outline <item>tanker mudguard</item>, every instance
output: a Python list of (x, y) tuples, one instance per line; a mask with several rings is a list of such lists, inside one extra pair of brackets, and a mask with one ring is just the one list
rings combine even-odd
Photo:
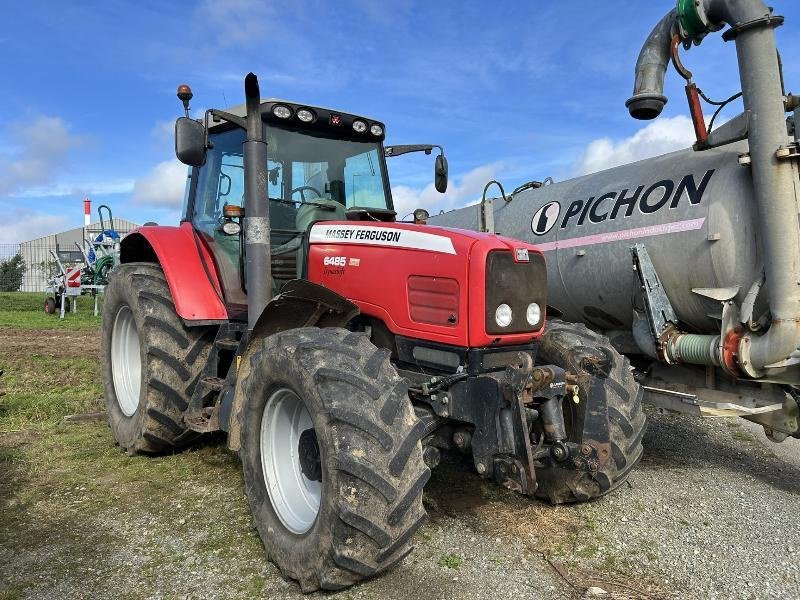
[(142, 226), (129, 234), (121, 241), (120, 258), (121, 263), (140, 262), (154, 262), (161, 266), (170, 290), (177, 314), (189, 324), (206, 324), (210, 322), (228, 321), (229, 317), (223, 301), (213, 259), (207, 248), (197, 237), (189, 223), (184, 223), (180, 226)]

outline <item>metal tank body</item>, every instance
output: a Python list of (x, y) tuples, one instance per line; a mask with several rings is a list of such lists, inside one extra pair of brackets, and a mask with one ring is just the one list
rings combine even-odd
[[(585, 322), (605, 330), (631, 329), (633, 314), (634, 277), (630, 247), (637, 243), (645, 245), (678, 318), (691, 330), (711, 333), (719, 331), (720, 302), (691, 291), (700, 288), (739, 288), (734, 297), (739, 306), (761, 271), (756, 211), (750, 167), (739, 165), (739, 154), (747, 151), (746, 141), (707, 151), (684, 150), (519, 193), (507, 204), (501, 199), (493, 201), (496, 232), (537, 244), (545, 252), (548, 268), (548, 304), (561, 312), (566, 320)], [(473, 206), (432, 217), (431, 225), (477, 229), (477, 208)], [(762, 292), (756, 312), (766, 310), (766, 293)]]

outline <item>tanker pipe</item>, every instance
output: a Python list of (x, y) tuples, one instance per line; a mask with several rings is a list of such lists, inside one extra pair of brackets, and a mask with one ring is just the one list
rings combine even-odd
[[(762, 377), (764, 367), (785, 360), (800, 346), (800, 230), (798, 226), (793, 171), (790, 163), (777, 158), (776, 151), (787, 143), (784, 102), (774, 29), (784, 21), (782, 17), (774, 16), (762, 0), (678, 0), (678, 6), (661, 20), (650, 35), (641, 51), (637, 65), (634, 95), (626, 104), (634, 118), (653, 118), (658, 115), (666, 102), (663, 92), (663, 77), (670, 54), (671, 34), (677, 31), (685, 42), (698, 42), (708, 33), (719, 30), (726, 24), (731, 28), (722, 36), (726, 41), (735, 40), (745, 110), (750, 112), (748, 136), (752, 175), (772, 321), (764, 335), (749, 333), (742, 336), (738, 344), (738, 366), (750, 377)], [(685, 339), (679, 343), (695, 361), (695, 340)], [(702, 353), (701, 364), (713, 358)], [(701, 340), (704, 347), (709, 340)]]
[(667, 98), (663, 93), (665, 71), (670, 59), (670, 45), (673, 34), (677, 29), (677, 10), (673, 9), (659, 21), (646, 40), (640, 52), (636, 65), (636, 72), (633, 96), (625, 102), (632, 117), (642, 120), (650, 120), (659, 116), (667, 102)]
[(728, 24), (732, 28), (723, 35), (726, 40), (735, 40), (745, 110), (750, 112), (749, 148), (751, 157), (751, 167), (758, 214), (772, 321), (766, 333), (761, 336), (750, 334), (743, 337), (739, 347), (739, 362), (746, 373), (755, 375), (766, 366), (784, 360), (800, 346), (800, 229), (798, 225), (792, 163), (777, 158), (776, 151), (787, 143), (784, 100), (774, 31), (783, 21), (782, 17), (775, 17), (762, 0), (704, 0), (705, 13), (712, 24)]
[(667, 363), (672, 364), (686, 363), (713, 366), (723, 366), (720, 357), (720, 336), (693, 334), (675, 332), (667, 337), (661, 346), (662, 356)]

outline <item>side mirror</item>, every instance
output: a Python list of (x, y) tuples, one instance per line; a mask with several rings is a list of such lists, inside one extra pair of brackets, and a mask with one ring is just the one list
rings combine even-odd
[(188, 166), (199, 167), (205, 163), (206, 157), (206, 151), (205, 128), (203, 124), (187, 117), (181, 117), (176, 120), (175, 129), (175, 152), (177, 159)]
[(435, 160), (435, 188), (440, 193), (446, 193), (448, 182), (448, 165), (447, 160), (444, 154), (439, 154)]

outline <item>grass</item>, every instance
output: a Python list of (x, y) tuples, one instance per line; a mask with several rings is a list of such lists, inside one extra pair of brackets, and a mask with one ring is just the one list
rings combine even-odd
[[(64, 319), (60, 319), (58, 313), (54, 315), (46, 314), (43, 309), (45, 297), (45, 293), (31, 292), (0, 292), (0, 327), (10, 327), (34, 330), (50, 329), (83, 330), (95, 329), (100, 325), (101, 316), (93, 316), (94, 300), (91, 296), (82, 296), (77, 299), (78, 313), (67, 312)], [(102, 310), (102, 297), (99, 306)]]
[[(128, 457), (116, 447), (106, 423), (64, 423), (64, 415), (104, 409), (97, 352), (97, 321), (91, 322), (87, 311), (63, 320), (32, 311), (1, 311), (0, 369), (4, 370), (0, 385), (5, 394), (0, 397), (0, 600), (30, 597), (172, 597), (177, 590), (190, 597), (203, 597), (208, 580), (228, 598), (275, 595), (280, 584), (274, 568), (266, 561), (260, 539), (254, 531), (244, 494), (239, 461), (218, 439), (185, 452), (161, 457)], [(24, 323), (25, 329), (9, 327), (9, 323)]]
[(445, 567), (451, 569), (458, 569), (463, 563), (463, 558), (455, 554), (444, 554), (440, 556), (438, 563), (440, 566)]
[(733, 436), (738, 440), (750, 442), (756, 441), (756, 438), (751, 433), (740, 427), (733, 431)]
[(61, 422), (66, 415), (104, 409), (99, 399), (102, 395), (98, 362), (92, 350), (92, 355), (84, 357), (63, 357), (43, 355), (4, 355), (0, 364), (5, 372), (1, 381), (7, 395), (0, 397), (0, 434), (23, 430), (38, 430), (47, 429)]
[(31, 311), (0, 310), (0, 327), (6, 327), (23, 328), (33, 330), (51, 329), (68, 330), (84, 330), (95, 329), (100, 326), (101, 316), (93, 316), (93, 309), (90, 304), (91, 300), (87, 297), (82, 299), (82, 304), (79, 304), (79, 313), (67, 313), (64, 319), (60, 319), (58, 315), (47, 315), (43, 310), (35, 312)]
[(0, 310), (17, 311), (43, 311), (44, 300), (46, 296), (44, 292), (0, 292)]

